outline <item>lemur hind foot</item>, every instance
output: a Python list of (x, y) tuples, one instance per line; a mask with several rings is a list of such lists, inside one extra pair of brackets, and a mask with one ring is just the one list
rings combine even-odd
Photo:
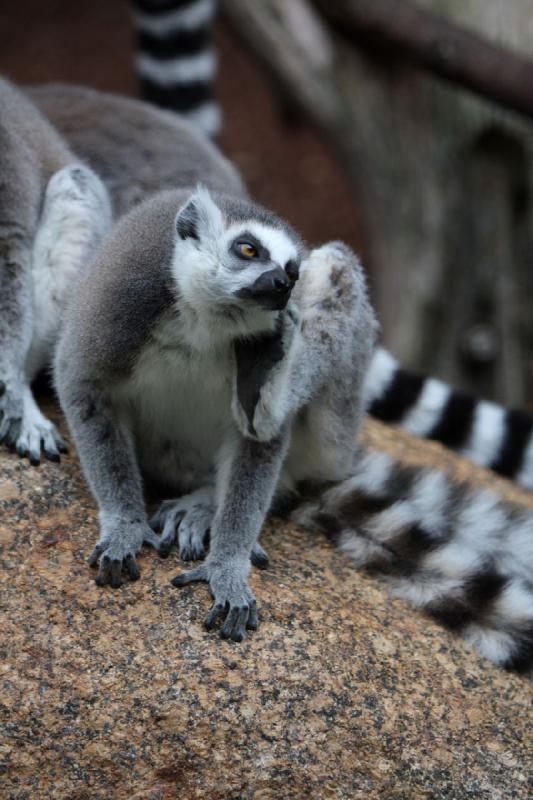
[[(178, 548), (179, 556), (183, 561), (199, 560), (205, 557), (206, 551), (206, 546), (212, 521), (216, 510), (215, 491), (213, 487), (205, 487), (176, 499), (164, 501), (150, 521), (151, 528), (161, 536), (158, 551), (161, 556), (166, 558), (175, 544)], [(261, 569), (267, 568), (269, 561), (267, 554), (257, 541), (251, 553), (251, 561), (254, 566)]]

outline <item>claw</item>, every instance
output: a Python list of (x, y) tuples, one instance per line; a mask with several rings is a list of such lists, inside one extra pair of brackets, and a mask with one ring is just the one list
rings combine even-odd
[(100, 556), (105, 548), (103, 545), (97, 544), (94, 548), (88, 559), (89, 566), (94, 567), (97, 565)]
[(269, 558), (267, 554), (264, 550), (259, 543), (256, 543), (252, 551), (251, 556), (251, 561), (254, 566), (260, 569), (266, 569), (269, 564)]
[(181, 560), (188, 561), (194, 561), (199, 560), (205, 556), (205, 552), (202, 548), (198, 548), (193, 545), (187, 546), (180, 548), (179, 555)]
[(134, 581), (138, 580), (140, 576), (140, 572), (138, 567), (134, 556), (130, 554), (125, 558), (124, 563), (126, 569), (128, 573), (131, 580)]
[(16, 448), (17, 450), (17, 454), (21, 457), (26, 457), (28, 454), (28, 448), (26, 444), (22, 443), (18, 443)]
[(249, 630), (257, 630), (259, 623), (258, 615), (257, 610), (257, 604), (255, 600), (253, 600), (250, 605), (248, 618), (246, 624), (246, 628)]
[(204, 621), (204, 626), (207, 630), (211, 630), (215, 625), (218, 620), (222, 615), (226, 609), (225, 604), (215, 603), (210, 610), (206, 617)]
[(171, 541), (161, 541), (157, 549), (158, 553), (162, 559), (166, 559), (171, 551), (173, 542)]
[(122, 579), (121, 575), (122, 569), (122, 561), (118, 559), (113, 559), (110, 563), (110, 583), (112, 588), (119, 588), (122, 584)]
[(239, 611), (235, 626), (234, 627), (232, 639), (237, 642), (243, 641), (246, 635), (247, 620), (248, 620), (250, 612), (250, 607), (242, 607)]
[(231, 608), (223, 624), (220, 633), (222, 639), (232, 639), (233, 641), (240, 642), (245, 638), (246, 623), (249, 615), (249, 606), (235, 607)]
[(110, 559), (108, 555), (103, 555), (100, 561), (100, 567), (97, 576), (95, 580), (96, 584), (100, 586), (105, 586), (109, 581), (110, 563)]
[(232, 637), (233, 631), (238, 619), (240, 609), (236, 607), (232, 607), (229, 611), (223, 624), (220, 632), (221, 638), (226, 639)]

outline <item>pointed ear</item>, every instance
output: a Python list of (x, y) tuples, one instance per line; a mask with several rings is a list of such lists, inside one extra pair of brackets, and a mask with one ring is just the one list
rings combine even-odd
[(222, 214), (207, 188), (199, 185), (195, 192), (177, 214), (176, 221), (176, 230), (182, 240), (190, 238), (198, 240), (206, 236), (217, 237), (222, 234), (224, 227)]

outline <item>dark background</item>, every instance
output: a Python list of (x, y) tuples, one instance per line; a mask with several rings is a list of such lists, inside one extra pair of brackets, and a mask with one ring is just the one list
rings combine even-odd
[[(311, 244), (342, 238), (360, 252), (363, 248), (363, 236), (352, 197), (339, 168), (317, 136), (307, 127), (285, 117), (281, 105), (273, 98), (270, 86), (248, 55), (219, 24), (215, 43), (219, 57), (218, 98), (222, 105), (224, 117), (221, 145), (226, 154), (238, 164), (256, 199), (289, 219)], [(128, 0), (20, 0), (3, 5), (0, 22), (0, 72), (18, 83), (38, 83), (60, 81), (83, 84), (99, 89), (140, 97), (133, 61), (134, 36)]]

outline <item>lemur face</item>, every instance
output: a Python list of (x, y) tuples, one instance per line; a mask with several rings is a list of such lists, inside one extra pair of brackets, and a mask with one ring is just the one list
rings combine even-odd
[(207, 190), (199, 188), (178, 214), (176, 224), (178, 234), (176, 276), (182, 294), (193, 305), (215, 304), (226, 309), (239, 307), (243, 309), (280, 310), (286, 306), (298, 276), (302, 252), (302, 245), (296, 234), (273, 215), (245, 201), (227, 201), (217, 204)]
[(284, 231), (251, 221), (236, 231), (234, 225), (229, 229), (228, 258), (224, 266), (235, 297), (258, 304), (262, 309), (277, 310), (285, 308), (295, 283), (298, 278), (300, 257), (295, 244)]

